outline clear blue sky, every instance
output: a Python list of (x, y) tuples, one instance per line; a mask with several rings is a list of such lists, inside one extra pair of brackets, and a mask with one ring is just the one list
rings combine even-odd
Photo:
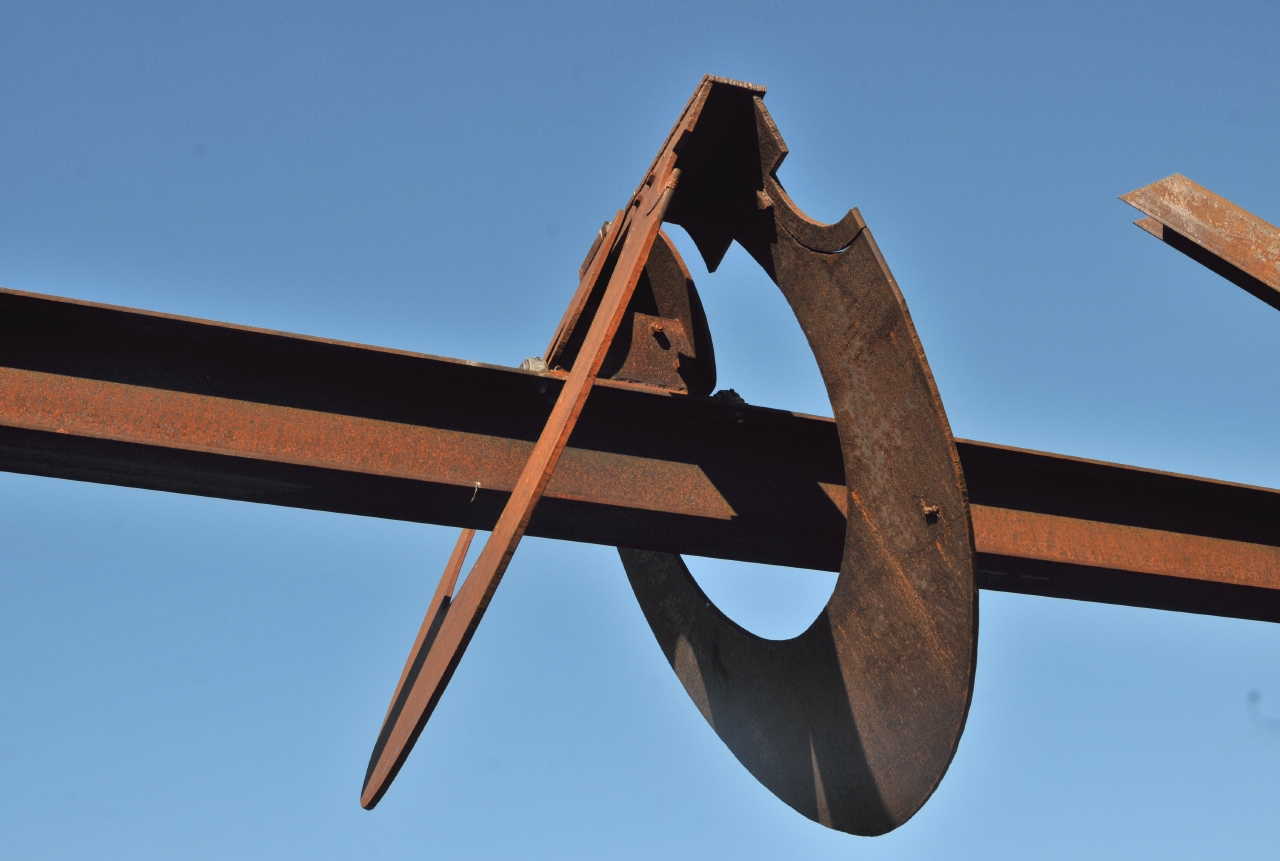
[[(560, 316), (595, 228), (625, 199), (704, 72), (769, 85), (768, 103), (792, 152), (781, 176), (802, 208), (824, 220), (859, 206), (903, 288), (958, 436), (1280, 487), (1280, 314), (1137, 230), (1118, 195), (1177, 171), (1280, 223), (1280, 7), (1275, 4), (1021, 5), (574, 3), (525, 9), (493, 4), (0, 4), (0, 285), (508, 365), (541, 351)], [(7, 858), (288, 858), (1179, 859), (1275, 857), (1280, 836), (1280, 626), (984, 593), (977, 688), (966, 735), (939, 792), (912, 821), (886, 838), (856, 839), (808, 822), (755, 783), (706, 726), (661, 657), (610, 548), (527, 540), (414, 755), (376, 812), (357, 806), (369, 748), (455, 533), (437, 528), (0, 474), (0, 854)], [(715, 276), (687, 253), (715, 334), (721, 381), (755, 403), (828, 414), (816, 368), (777, 290), (736, 249)], [(831, 576), (693, 561), (699, 578), (735, 619), (764, 634), (798, 633), (824, 603)]]

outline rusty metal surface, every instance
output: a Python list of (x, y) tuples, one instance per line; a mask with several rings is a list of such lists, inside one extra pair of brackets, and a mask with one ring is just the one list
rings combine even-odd
[[(1275, 572), (1263, 565), (1271, 548), (1280, 546), (1280, 513), (1273, 506), (1277, 491), (1120, 465), (961, 440), (959, 446), (973, 506), (979, 587), (985, 589), (1267, 621), (1280, 621), (1280, 592), (1274, 591)], [(1031, 514), (1037, 531), (1007, 529), (1012, 524), (1025, 524)], [(1197, 564), (1211, 547), (1219, 564)], [(1049, 537), (1072, 534), (1075, 547)], [(1117, 541), (1127, 535), (1135, 541), (1125, 546)]]
[(388, 708), (382, 728), (376, 741), (365, 779), (367, 783), (377, 762), (390, 739), (391, 731), (398, 723), (399, 717), (408, 703), (408, 696), (422, 670), (427, 655), (438, 634), (453, 598), (458, 576), (475, 533), (473, 529), (462, 529), (426, 613)]
[(946, 417), (901, 294), (857, 213), (832, 226), (811, 221), (790, 202), (774, 174), (787, 151), (764, 107), (762, 89), (717, 82), (703, 111), (716, 133), (687, 141), (680, 153), (687, 173), (671, 204), (671, 220), (685, 227), (713, 268), (731, 241), (740, 241), (782, 290), (811, 346), (831, 399), (848, 483), (844, 501), (847, 518), (839, 577), (826, 607), (807, 631), (790, 641), (768, 641), (742, 629), (713, 607), (676, 555), (629, 549), (619, 550), (636, 596), (670, 664), (713, 729), (753, 776), (794, 809), (828, 827), (860, 835), (883, 834), (908, 820), (932, 794), (953, 758), (967, 717), (976, 665), (977, 607), (969, 513), (962, 474)]
[[(669, 391), (708, 396), (714, 390), (716, 378), (714, 353), (705, 314), (697, 290), (685, 264), (668, 236), (660, 230), (652, 247), (621, 324), (601, 368), (599, 378), (643, 383)], [(543, 358), (547, 367), (559, 371), (572, 367), (603, 294), (603, 283), (589, 290), (589, 281), (581, 282)], [(597, 236), (581, 272), (594, 260), (602, 237)]]
[[(180, 319), (30, 295), (0, 292), (0, 466), (9, 470), (456, 526), (491, 529), (564, 382), (553, 376)], [(716, 554), (733, 542), (754, 560), (835, 569), (844, 517), (830, 497), (844, 482), (832, 424), (779, 411), (669, 395), (625, 384), (599, 382), (530, 526), (533, 535)]]
[(489, 537), (456, 597), (445, 609), (437, 637), (417, 642), (406, 666), (420, 666), (403, 691), (403, 708), (390, 711), (375, 747), (361, 795), (361, 805), (371, 810), (389, 787), (413, 747), (458, 664), (510, 562), (573, 431), (633, 297), (686, 164), (685, 150), (701, 136), (703, 111), (714, 97), (714, 82), (704, 78), (625, 208), (605, 233), (588, 262), (575, 297), (599, 292), (600, 300), (592, 312), (587, 330), (552, 410)]
[(1280, 547), (1241, 542), (1038, 513), (976, 505), (971, 507), (975, 531), (982, 536), (981, 550), (988, 554), (1102, 569), (1116, 569), (1135, 573), (1280, 589)]
[[(704, 396), (713, 393), (716, 380), (715, 360), (710, 332), (696, 287), (679, 253), (665, 233), (659, 232), (625, 315), (600, 371), (600, 378), (643, 383), (671, 391)], [(550, 365), (572, 364), (568, 348), (558, 353), (551, 353)], [(578, 340), (572, 332), (566, 343), (573, 343)]]
[[(609, 284), (582, 348), (583, 361), (569, 374), (492, 530), (459, 592), (444, 609), (435, 637), (417, 639), (406, 663), (407, 687), (397, 691), (374, 746), (359, 801), (367, 809), (374, 808), (396, 777), (459, 664), (519, 544), (581, 412), (614, 332), (621, 320), (648, 251), (647, 244), (638, 258), (625, 216), (620, 212), (603, 239), (618, 246), (617, 267), (609, 278)], [(602, 278), (603, 258), (589, 266), (583, 282)], [(409, 667), (420, 668), (409, 674)]]
[[(977, 661), (977, 588), (1280, 621), (1280, 492), (954, 439), (902, 294), (857, 209), (830, 226), (811, 220), (795, 205), (775, 175), (787, 151), (755, 85), (706, 76), (627, 204), (597, 235), (579, 272), (579, 285), (545, 355), (521, 371), (0, 290), (0, 470), (463, 526), (405, 663), (368, 763), (360, 804), (372, 809), (395, 779), (455, 671), (524, 534), (616, 545), (638, 602), (671, 666), (708, 723), (749, 771), (792, 808), (829, 827), (860, 835), (884, 834), (908, 820), (929, 798), (953, 760), (967, 717)], [(684, 226), (712, 271), (736, 240), (780, 287), (809, 341), (831, 400), (832, 420), (747, 406), (737, 398), (711, 398), (716, 376), (711, 336), (692, 277), (660, 224)], [(1122, 197), (1149, 215), (1137, 225), (1280, 309), (1280, 230), (1178, 174)], [(784, 642), (754, 636), (723, 615), (693, 581), (680, 552), (839, 571), (833, 594), (808, 631)], [(461, 588), (455, 588), (476, 528), (493, 530)]]
[[(0, 290), (0, 468), (9, 471), (451, 526), (491, 530), (562, 381), (497, 367)], [(530, 535), (826, 570), (838, 569), (844, 533), (844, 472), (834, 421), (706, 399), (671, 396), (617, 383), (599, 382), (528, 529)], [(973, 504), (1112, 524), (1280, 547), (1280, 492), (962, 440), (957, 445)], [(983, 588), (1280, 622), (1280, 596), (1263, 582), (1236, 585), (1222, 572), (1207, 572), (1206, 579), (1154, 575), (995, 554), (977, 522), (978, 579)]]
[[(775, 177), (786, 150), (755, 86), (707, 77), (629, 204), (597, 237), (548, 357), (555, 371), (533, 373), (0, 291), (0, 469), (464, 526), (405, 665), (370, 760), (361, 803), (373, 808), (399, 771), (456, 667), (523, 533), (618, 545), (638, 599), (669, 661), (708, 722), (750, 771), (785, 802), (824, 825), (859, 834), (882, 834), (910, 818), (935, 789), (956, 750), (972, 693), (977, 635), (977, 587), (1280, 621), (1280, 493), (953, 439), (900, 292), (857, 210), (831, 226), (807, 219)], [(710, 335), (691, 277), (660, 226), (664, 216), (686, 229), (713, 270), (733, 240), (741, 243), (781, 288), (808, 339), (831, 397), (834, 421), (708, 398), (716, 377)], [(681, 562), (677, 552), (840, 570), (833, 596), (812, 627), (793, 641), (768, 641), (742, 630), (710, 604)], [(1274, 228), (1177, 176), (1125, 197), (1159, 217), (1139, 224), (1267, 299), (1275, 286)], [(475, 528), (494, 530), (461, 590), (453, 589)]]
[(1137, 226), (1231, 281), (1266, 303), (1280, 310), (1280, 229), (1181, 175), (1176, 174), (1124, 195), (1120, 198), (1149, 216), (1136, 222)]

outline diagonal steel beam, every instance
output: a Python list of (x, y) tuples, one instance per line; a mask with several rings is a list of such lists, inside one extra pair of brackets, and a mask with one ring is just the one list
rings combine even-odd
[[(482, 530), (493, 527), (563, 384), (561, 377), (0, 289), (0, 470)], [(828, 419), (669, 393), (599, 380), (529, 526), (529, 535), (824, 570), (838, 569), (844, 533), (844, 477), (835, 425)], [(972, 506), (979, 579), (982, 588), (1280, 622), (1280, 492), (969, 441), (957, 441)]]
[(1280, 309), (1280, 229), (1179, 174), (1175, 174), (1122, 196), (1123, 200), (1148, 215), (1134, 224), (1275, 308)]

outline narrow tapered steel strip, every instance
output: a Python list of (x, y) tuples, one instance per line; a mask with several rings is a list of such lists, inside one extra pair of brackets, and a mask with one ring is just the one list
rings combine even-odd
[(1135, 222), (1139, 227), (1271, 305), (1280, 309), (1280, 229), (1181, 175), (1176, 174), (1122, 196), (1123, 200), (1150, 217)]
[(597, 254), (588, 271), (587, 278), (599, 277), (607, 260), (616, 253), (616, 263), (582, 347), (542, 433), (489, 539), (446, 615), (437, 636), (376, 761), (372, 763), (361, 796), (361, 804), (369, 810), (376, 805), (394, 779), (448, 683), (512, 557), (581, 412), (646, 261), (679, 178), (674, 145), (678, 131), (691, 130), (710, 85), (704, 82), (690, 101), (628, 207), (626, 215), (606, 243), (612, 246), (609, 254)]
[(616, 236), (617, 229), (625, 215), (625, 211), (619, 211), (613, 221), (605, 223), (592, 245), (582, 268), (579, 285), (572, 298), (552, 339), (543, 356), (548, 366), (553, 368), (560, 364), (556, 361), (559, 348), (563, 342), (575, 328), (583, 314), (588, 312), (589, 301), (597, 282), (589, 277), (593, 271), (598, 274), (610, 249), (611, 240)]
[[(599, 362), (584, 361), (570, 374), (492, 532), (468, 575), (454, 613), (454, 601), (442, 616), (437, 634), (421, 654), (410, 654), (409, 663), (420, 667), (406, 691), (398, 691), (373, 751), (362, 788), (361, 803), (367, 810), (376, 806), (408, 756), (468, 644), (526, 528), (533, 511), (568, 440), (598, 371)], [(616, 326), (609, 330), (609, 303), (626, 305), (623, 286), (607, 292), (592, 328), (601, 359)], [(625, 242), (628, 211), (621, 211), (610, 226), (605, 237), (606, 248)], [(600, 279), (608, 253), (595, 256), (582, 281)], [(443, 634), (439, 649), (431, 649)], [(394, 702), (402, 700), (404, 705), (397, 710)]]
[(439, 582), (403, 670), (380, 731), (369, 766), (371, 770), (386, 743), (390, 731), (404, 706), (408, 691), (417, 677), (448, 610), (461, 568), (475, 534), (474, 529), (462, 529)]
[(554, 409), (491, 535), (443, 621), (439, 635), (426, 654), (423, 669), (408, 692), (404, 707), (385, 733), (386, 741), (381, 750), (375, 750), (361, 795), (361, 805), (372, 810), (393, 781), (449, 681), (527, 527), (528, 522), (573, 429), (635, 283), (623, 265), (635, 262), (624, 238), (622, 256), (575, 367), (568, 378)]
[(405, 687), (418, 654), (422, 651), (424, 646), (429, 647), (452, 598), (462, 566), (477, 530), (464, 528), (460, 533), (431, 601), (423, 622), (397, 686), (392, 702), (384, 719), (384, 725), (388, 720)]

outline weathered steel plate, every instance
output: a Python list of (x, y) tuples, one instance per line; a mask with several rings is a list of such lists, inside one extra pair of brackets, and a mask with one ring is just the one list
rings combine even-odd
[(709, 165), (696, 184), (682, 185), (671, 206), (672, 220), (684, 225), (713, 267), (732, 239), (742, 243), (780, 287), (809, 341), (831, 399), (848, 483), (845, 507), (848, 514), (840, 573), (830, 600), (808, 631), (786, 642), (762, 639), (736, 625), (711, 604), (676, 555), (620, 549), (633, 589), (669, 662), (705, 718), (749, 771), (790, 806), (824, 825), (854, 834), (881, 835), (908, 820), (934, 791), (954, 756), (967, 717), (976, 666), (977, 605), (970, 515), (954, 440), (903, 297), (856, 210), (835, 226), (812, 222), (791, 202), (774, 175), (786, 151), (756, 89), (724, 84), (710, 96), (704, 116), (715, 112), (722, 136), (682, 152)]

